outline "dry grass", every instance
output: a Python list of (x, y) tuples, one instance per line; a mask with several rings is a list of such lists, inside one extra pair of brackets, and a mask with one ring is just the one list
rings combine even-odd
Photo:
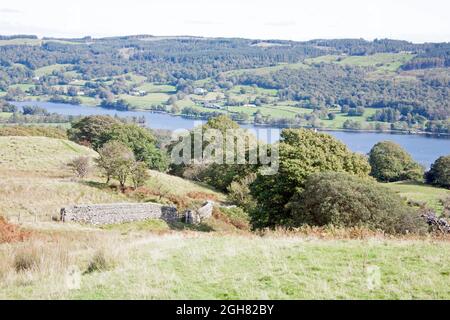
[(16, 171), (22, 172), (32, 176), (55, 176), (68, 173), (66, 166), (67, 162), (80, 155), (95, 157), (96, 153), (92, 150), (69, 141), (60, 139), (54, 139), (43, 137), (18, 137), (2, 136), (0, 139), (0, 177), (14, 176)]
[[(257, 299), (337, 299), (348, 298), (373, 299), (450, 298), (448, 239), (431, 237), (418, 238), (414, 237), (391, 238), (383, 234), (362, 229), (304, 228), (292, 231), (281, 230), (267, 231), (259, 235), (241, 229), (239, 216), (217, 211), (203, 231), (220, 230), (222, 232), (200, 232), (181, 228), (177, 231), (149, 222), (117, 228), (100, 229), (81, 225), (39, 221), (58, 213), (60, 208), (68, 204), (131, 201), (134, 197), (115, 192), (98, 182), (98, 177), (90, 177), (88, 182), (73, 180), (64, 164), (74, 157), (96, 153), (86, 148), (71, 144), (67, 145), (56, 139), (0, 137), (0, 213), (14, 218), (21, 212), (21, 228), (32, 231), (33, 236), (21, 242), (0, 244), (0, 299)], [(161, 201), (177, 202), (182, 205), (212, 197), (220, 201), (223, 195), (198, 184), (152, 171), (152, 178), (145, 187), (148, 196), (160, 197)], [(366, 266), (376, 266), (380, 270), (382, 282), (373, 291), (367, 288)], [(46, 217), (36, 222), (33, 217)]]
[[(291, 234), (266, 234), (265, 238), (249, 233), (245, 235), (190, 232), (161, 234), (135, 233), (131, 235), (121, 235), (113, 230), (104, 231), (74, 226), (61, 225), (61, 230), (56, 230), (54, 224), (45, 224), (40, 226), (40, 232), (49, 236), (19, 244), (0, 245), (0, 298), (13, 299), (207, 299), (374, 299), (445, 299), (450, 297), (448, 242), (425, 240), (405, 240), (383, 239), (370, 237), (364, 240), (327, 240)], [(381, 282), (373, 290), (367, 287), (368, 275), (366, 269), (374, 266), (380, 271)]]
[(224, 199), (224, 195), (214, 191), (202, 185), (158, 172), (151, 170), (151, 178), (145, 187), (140, 190), (122, 194), (118, 189), (110, 188), (101, 183), (104, 179), (97, 176), (91, 176), (82, 181), (75, 179), (67, 164), (71, 160), (81, 156), (97, 157), (96, 152), (90, 149), (65, 140), (42, 137), (0, 137), (0, 215), (4, 215), (14, 222), (33, 221), (48, 221), (53, 217), (57, 217), (61, 208), (68, 205), (80, 204), (149, 201), (174, 204), (181, 210), (185, 209), (195, 201), (203, 201), (207, 199)]
[(278, 228), (274, 230), (270, 229), (261, 230), (256, 232), (259, 235), (263, 237), (288, 238), (300, 238), (320, 240), (371, 240), (375, 239), (380, 240), (407, 241), (437, 241), (450, 243), (450, 234), (436, 233), (431, 233), (423, 235), (416, 234), (394, 235), (387, 234), (380, 230), (376, 231), (368, 229), (364, 227), (355, 227), (345, 228), (329, 226), (320, 227), (318, 226), (305, 226), (293, 229)]

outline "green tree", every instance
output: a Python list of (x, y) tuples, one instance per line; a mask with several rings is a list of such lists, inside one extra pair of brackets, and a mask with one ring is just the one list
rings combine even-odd
[[(220, 190), (226, 191), (229, 185), (235, 180), (244, 177), (251, 172), (255, 170), (255, 166), (239, 164), (229, 164), (225, 163), (226, 151), (226, 132), (230, 129), (240, 129), (239, 125), (227, 116), (223, 115), (209, 119), (205, 125), (193, 129), (190, 134), (192, 146), (191, 147), (192, 152), (191, 157), (193, 161), (189, 164), (171, 165), (171, 172), (184, 177), (186, 172), (190, 175), (195, 171), (195, 177), (200, 180), (211, 185)], [(194, 153), (195, 139), (203, 135), (209, 129), (214, 129), (220, 131), (224, 139), (222, 152), (224, 159), (223, 164), (215, 163), (210, 163), (202, 158), (198, 159)], [(210, 145), (207, 141), (203, 141), (202, 146), (202, 152)], [(248, 158), (249, 146), (253, 143), (247, 143), (245, 151), (245, 157)], [(170, 153), (172, 149), (178, 142), (174, 142), (169, 148)], [(254, 136), (248, 136), (248, 139), (254, 139)]]
[(419, 180), (423, 178), (423, 168), (417, 163), (411, 157), (402, 147), (395, 143), (390, 141), (384, 141), (376, 144), (371, 150), (369, 154), (369, 162), (372, 168), (371, 175), (380, 181), (386, 182), (390, 182), (406, 180)]
[(450, 155), (448, 156), (443, 156), (437, 159), (432, 165), (429, 171), (425, 175), (427, 183), (446, 188), (450, 188)]
[(98, 167), (102, 169), (107, 179), (108, 184), (111, 178), (116, 178), (119, 182), (122, 189), (123, 190), (125, 186), (127, 179), (131, 173), (132, 168), (135, 164), (135, 159), (134, 154), (130, 148), (122, 143), (118, 141), (110, 141), (104, 145), (99, 151), (99, 157), (96, 161)]
[(71, 127), (68, 131), (68, 135), (69, 139), (75, 142), (82, 144), (86, 144), (92, 146), (96, 150), (98, 150), (104, 142), (102, 141), (103, 137), (102, 136), (111, 129), (112, 126), (120, 124), (120, 122), (112, 117), (109, 116), (97, 115), (90, 116), (84, 117), (76, 121), (72, 122)]
[(144, 185), (145, 183), (150, 177), (146, 163), (142, 162), (135, 162), (131, 169), (131, 178), (133, 183), (134, 189), (136, 189)]
[(279, 169), (277, 174), (269, 176), (258, 175), (255, 181), (251, 186), (251, 192), (257, 203), (256, 209), (251, 214), (253, 228), (272, 227), (279, 225), (290, 225), (292, 221), (291, 211), (287, 210), (286, 206), (295, 194), (300, 194), (305, 186), (305, 182), (310, 174), (326, 171), (346, 172), (361, 176), (367, 176), (370, 171), (370, 167), (364, 156), (349, 151), (345, 144), (328, 134), (314, 132), (310, 130), (300, 129), (286, 129), (282, 131), (279, 146)]
[(231, 182), (231, 183), (227, 189), (228, 193), (227, 200), (243, 209), (248, 212), (252, 211), (255, 207), (256, 203), (254, 199), (251, 194), (250, 186), (256, 178), (256, 173), (252, 173), (236, 181)]
[(149, 168), (164, 171), (168, 168), (168, 161), (166, 153), (155, 146), (156, 140), (150, 131), (135, 124), (125, 124), (119, 123), (113, 125), (107, 130), (102, 133), (99, 144), (102, 145), (110, 141), (118, 141), (129, 147), (133, 151), (137, 161), (143, 161)]
[(304, 191), (294, 196), (294, 200), (290, 202), (288, 206), (292, 213), (293, 226), (299, 226), (304, 224), (318, 226), (330, 225), (340, 227), (365, 227), (375, 230), (382, 230), (391, 234), (414, 232), (421, 233), (427, 231), (427, 225), (415, 209), (406, 205), (400, 196), (370, 178), (362, 178), (346, 173), (327, 172), (312, 174), (306, 181)]

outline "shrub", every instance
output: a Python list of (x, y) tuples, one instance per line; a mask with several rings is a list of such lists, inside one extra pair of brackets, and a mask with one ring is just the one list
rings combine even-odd
[(0, 244), (5, 243), (16, 242), (23, 241), (27, 239), (31, 236), (31, 232), (23, 230), (19, 227), (15, 225), (8, 222), (4, 217), (0, 216)]
[(413, 160), (411, 156), (399, 145), (393, 142), (387, 141), (376, 143), (369, 153), (369, 162), (372, 168), (371, 175), (380, 181), (386, 182), (390, 182), (406, 180), (419, 180), (423, 178), (423, 168)]
[(99, 250), (94, 253), (94, 254), (89, 262), (86, 270), (85, 273), (100, 272), (109, 270), (113, 268), (115, 263), (114, 264), (114, 260), (111, 257), (107, 256), (103, 250)]
[(78, 178), (85, 178), (90, 172), (92, 167), (91, 166), (91, 161), (89, 157), (85, 156), (81, 156), (74, 159), (68, 163), (69, 168), (71, 169)]
[(356, 154), (348, 150), (347, 146), (329, 134), (319, 133), (303, 129), (284, 129), (281, 134), (279, 149), (279, 169), (277, 174), (268, 176), (258, 175), (255, 181), (250, 185), (251, 193), (257, 202), (256, 208), (251, 213), (253, 228), (274, 227), (291, 223), (290, 211), (286, 209), (286, 205), (296, 193), (302, 192), (307, 177), (314, 173), (328, 171), (347, 172), (362, 176), (368, 176), (370, 169), (368, 162), (362, 155)]
[(237, 181), (231, 183), (227, 190), (228, 194), (227, 199), (232, 203), (242, 208), (247, 211), (253, 210), (256, 205), (256, 203), (250, 192), (250, 185), (254, 182), (256, 178), (256, 174), (252, 173), (241, 179)]
[(116, 178), (119, 182), (123, 191), (127, 179), (131, 173), (131, 170), (135, 163), (134, 155), (130, 148), (119, 142), (115, 141), (111, 141), (104, 145), (99, 151), (99, 157), (96, 161), (98, 166), (102, 169), (107, 179), (106, 183), (108, 183), (111, 178)]
[(294, 197), (287, 207), (291, 210), (292, 226), (300, 226), (305, 224), (315, 226), (323, 226), (332, 225), (338, 227), (367, 227), (373, 230), (382, 230), (388, 234), (421, 233), (427, 231), (427, 225), (416, 210), (409, 206), (395, 193), (374, 181), (366, 178), (361, 178), (345, 173), (326, 172), (311, 175), (307, 180), (305, 190)]
[(131, 170), (131, 178), (133, 182), (134, 189), (136, 189), (144, 185), (146, 181), (150, 178), (146, 164), (142, 162), (136, 162), (133, 166)]
[(35, 269), (39, 266), (39, 253), (31, 248), (32, 249), (24, 250), (20, 251), (15, 255), (13, 264), (16, 271), (16, 272), (20, 272)]
[(225, 222), (232, 225), (238, 229), (243, 230), (249, 230), (249, 217), (247, 213), (238, 207), (223, 208), (214, 207), (213, 212), (213, 216), (217, 219)]
[(444, 156), (437, 159), (432, 165), (430, 169), (425, 176), (427, 183), (446, 188), (450, 188), (450, 155), (448, 156)]

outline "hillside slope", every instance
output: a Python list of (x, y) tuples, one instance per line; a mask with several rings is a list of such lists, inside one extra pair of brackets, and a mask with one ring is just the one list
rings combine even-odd
[[(448, 242), (432, 240), (396, 239), (363, 237), (359, 240), (320, 239), (312, 233), (308, 236), (292, 233), (268, 233), (263, 237), (243, 231), (238, 235), (235, 230), (212, 227), (192, 230), (184, 228), (170, 229), (153, 221), (141, 223), (106, 227), (102, 229), (73, 224), (50, 222), (50, 216), (58, 214), (60, 207), (68, 204), (133, 201), (133, 197), (115, 191), (101, 183), (103, 179), (94, 175), (81, 182), (73, 178), (65, 163), (77, 155), (97, 156), (93, 151), (64, 140), (34, 137), (1, 137), (0, 142), (0, 214), (7, 215), (13, 223), (20, 219), (23, 228), (31, 229), (30, 237), (23, 242), (0, 244), (0, 299), (232, 299), (389, 299), (449, 299), (450, 293)], [(166, 189), (162, 200), (169, 200), (175, 197), (187, 198), (206, 195), (223, 199), (223, 195), (193, 182), (151, 171), (152, 177), (145, 188), (154, 193)]]
[[(41, 137), (7, 137), (0, 137), (0, 214), (8, 217), (13, 221), (22, 221), (31, 219), (42, 221), (49, 221), (52, 216), (57, 216), (61, 207), (68, 205), (79, 204), (123, 202), (133, 202), (137, 200), (112, 189), (104, 184), (104, 179), (96, 173), (81, 181), (75, 179), (66, 164), (71, 160), (79, 156), (97, 157), (97, 153), (93, 150), (66, 140)], [(208, 188), (183, 179), (152, 171), (147, 188), (150, 193), (155, 194), (161, 193), (166, 197), (172, 196), (182, 197), (192, 193), (196, 196), (202, 196), (220, 200), (225, 196)]]

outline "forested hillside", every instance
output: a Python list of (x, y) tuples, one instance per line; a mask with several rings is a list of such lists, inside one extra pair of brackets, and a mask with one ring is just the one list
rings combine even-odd
[(419, 44), (387, 39), (368, 41), (362, 39), (316, 40), (302, 42), (273, 40), (268, 41), (234, 38), (156, 37), (144, 35), (95, 39), (88, 37), (77, 39), (56, 39), (22, 35), (0, 37), (0, 96), (7, 100), (30, 100), (43, 99), (56, 102), (97, 105), (122, 110), (134, 108), (163, 111), (186, 116), (208, 118), (225, 112), (238, 121), (295, 126), (323, 127), (337, 129), (405, 130), (450, 133), (449, 77), (450, 43), (431, 43)]

